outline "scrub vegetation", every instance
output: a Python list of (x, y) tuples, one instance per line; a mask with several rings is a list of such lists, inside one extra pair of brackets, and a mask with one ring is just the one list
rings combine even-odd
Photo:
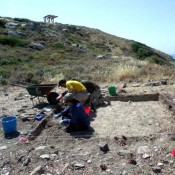
[(68, 78), (88, 79), (100, 82), (114, 82), (121, 81), (128, 82), (141, 81), (143, 82), (153, 78), (161, 79), (167, 77), (175, 80), (174, 67), (174, 61), (172, 57), (160, 51), (156, 50), (137, 41), (129, 40), (105, 33), (99, 30), (81, 26), (64, 25), (59, 23), (50, 24), (32, 21), (28, 19), (18, 18), (0, 18), (0, 84), (7, 84), (18, 81), (24, 81), (30, 83), (52, 82), (57, 83), (60, 78)]

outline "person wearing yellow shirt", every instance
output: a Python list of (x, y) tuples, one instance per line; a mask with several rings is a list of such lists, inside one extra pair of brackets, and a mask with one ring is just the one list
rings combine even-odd
[(83, 84), (78, 81), (74, 80), (67, 80), (63, 79), (59, 81), (59, 86), (66, 88), (67, 88), (67, 89), (69, 92), (74, 94), (74, 99), (78, 100), (78, 101), (83, 103), (84, 105), (84, 102), (88, 99), (89, 93), (88, 93), (86, 88)]

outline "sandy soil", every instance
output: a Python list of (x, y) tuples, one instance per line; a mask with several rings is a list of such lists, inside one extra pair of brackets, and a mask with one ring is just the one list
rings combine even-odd
[[(112, 101), (111, 106), (103, 105), (98, 108), (96, 114), (91, 111), (91, 128), (89, 132), (68, 134), (64, 132), (63, 128), (57, 124), (53, 125), (47, 125), (40, 135), (33, 140), (28, 140), (30, 142), (20, 141), (20, 138), (31, 131), (38, 123), (32, 120), (25, 122), (21, 121), (21, 117), (26, 116), (33, 117), (43, 109), (43, 105), (37, 105), (33, 106), (28, 93), (24, 88), (16, 87), (12, 87), (5, 91), (1, 88), (0, 95), (0, 108), (1, 116), (5, 114), (8, 115), (12, 114), (17, 116), (17, 122), (19, 134), (13, 137), (5, 138), (1, 126), (0, 137), (0, 174), (5, 175), (9, 174), (16, 175), (35, 175), (39, 174), (52, 175), (62, 174), (67, 175), (93, 175), (97, 174), (116, 175), (120, 175), (128, 174), (133, 175), (144, 174), (146, 175), (159, 173), (165, 175), (169, 175), (175, 173), (175, 160), (171, 153), (174, 148), (174, 119), (171, 112), (162, 104), (158, 101), (133, 102), (131, 101), (126, 102), (116, 101)], [(169, 92), (174, 93), (174, 86), (160, 86), (158, 87), (129, 87), (125, 89), (128, 94), (140, 94), (152, 92)], [(104, 93), (108, 91), (105, 85), (104, 87)], [(37, 99), (35, 99), (35, 104), (37, 103)], [(37, 166), (39, 170), (36, 170)]]

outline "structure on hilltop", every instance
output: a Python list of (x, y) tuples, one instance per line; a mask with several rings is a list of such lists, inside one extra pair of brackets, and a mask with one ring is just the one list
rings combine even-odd
[(49, 23), (54, 23), (54, 18), (57, 18), (59, 16), (51, 15), (47, 15), (43, 17), (44, 21), (44, 22)]

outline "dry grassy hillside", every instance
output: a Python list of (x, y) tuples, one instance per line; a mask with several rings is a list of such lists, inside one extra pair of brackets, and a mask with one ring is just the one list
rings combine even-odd
[(146, 81), (152, 79), (159, 79), (168, 78), (175, 79), (174, 68), (174, 62), (171, 56), (138, 42), (129, 40), (108, 34), (96, 29), (80, 26), (65, 25), (58, 23), (52, 24), (48, 24), (40, 22), (36, 22), (21, 18), (1, 18), (0, 19), (0, 84), (6, 84), (17, 81), (23, 81), (31, 83), (52, 82), (57, 82), (61, 78), (68, 78), (89, 79), (100, 82), (111, 82), (124, 81), (131, 82)]

